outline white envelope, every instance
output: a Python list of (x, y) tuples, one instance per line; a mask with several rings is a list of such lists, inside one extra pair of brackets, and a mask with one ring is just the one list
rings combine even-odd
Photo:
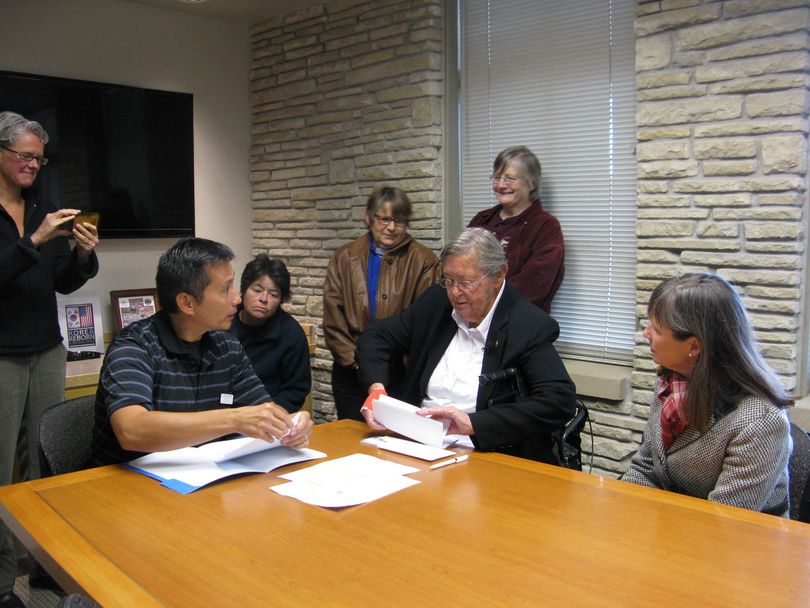
[(373, 412), (375, 420), (390, 430), (419, 442), (436, 447), (442, 447), (443, 440), (450, 424), (450, 420), (434, 420), (430, 418), (417, 415), (419, 408), (386, 395), (382, 395), (373, 401)]
[(439, 459), (457, 455), (457, 453), (452, 451), (431, 446), (410, 440), (387, 436), (376, 436), (361, 440), (361, 443), (375, 446), (381, 449), (410, 456), (429, 461), (434, 461)]

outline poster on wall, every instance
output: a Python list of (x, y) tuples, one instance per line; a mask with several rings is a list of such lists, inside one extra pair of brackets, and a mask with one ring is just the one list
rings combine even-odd
[(119, 331), (133, 322), (147, 318), (155, 314), (160, 308), (156, 295), (156, 288), (146, 288), (142, 289), (120, 290), (110, 291), (110, 296), (116, 330)]
[(100, 297), (94, 296), (58, 296), (57, 302), (58, 319), (65, 346), (69, 351), (90, 351), (103, 352), (103, 336)]

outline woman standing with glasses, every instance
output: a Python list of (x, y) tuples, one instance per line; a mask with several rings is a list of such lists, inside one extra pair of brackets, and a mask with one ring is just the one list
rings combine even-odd
[(498, 205), (480, 212), (470, 222), (468, 227), (482, 227), (493, 233), (503, 244), (508, 264), (507, 281), (522, 295), (546, 312), (550, 312), (553, 298), (562, 283), (564, 272), (564, 241), (559, 221), (551, 214), (543, 210), (540, 200), (540, 188), (541, 166), (536, 156), (526, 146), (515, 146), (503, 150), (493, 162), (492, 189), (498, 201)]
[[(41, 125), (12, 112), (0, 112), (0, 387), (0, 485), (11, 483), (13, 465), (18, 445), (20, 470), (26, 480), (40, 477), (37, 435), (40, 415), (49, 406), (64, 400), (66, 354), (57, 318), (56, 292), (70, 294), (98, 272), (98, 263), (94, 250), (98, 242), (96, 227), (86, 223), (65, 228), (64, 223), (72, 221), (80, 210), (58, 208), (37, 196), (32, 187), (40, 170), (48, 161), (43, 155), (48, 136)], [(17, 567), (11, 536), (3, 527), (0, 531), (0, 607), (23, 606), (12, 591)], [(71, 252), (66, 238), (72, 234), (77, 243)]]
[(325, 341), (333, 356), (332, 387), (338, 418), (349, 418), (363, 421), (359, 410), (368, 394), (367, 387), (360, 386), (355, 355), (359, 335), (373, 320), (384, 318), (399, 312), (409, 305), (438, 278), (439, 266), (436, 254), (409, 236), (407, 229), (412, 212), (411, 204), (406, 194), (398, 188), (383, 187), (374, 191), (368, 199), (364, 221), (369, 231), (357, 239), (338, 248), (330, 259), (324, 287), (324, 305), (323, 326)]

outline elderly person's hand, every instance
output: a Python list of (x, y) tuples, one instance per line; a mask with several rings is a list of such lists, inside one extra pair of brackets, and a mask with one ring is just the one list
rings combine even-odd
[(380, 383), (374, 383), (369, 388), (369, 395), (360, 410), (361, 414), (364, 418), (370, 430), (378, 432), (387, 430), (386, 428), (375, 420), (373, 415), (372, 402), (381, 395), (387, 395), (384, 385)]
[(97, 228), (94, 224), (84, 222), (80, 224), (76, 223), (73, 227), (73, 235), (76, 241), (77, 253), (79, 263), (83, 266), (88, 262), (90, 255), (99, 242)]
[(469, 436), (475, 433), (468, 414), (452, 406), (444, 406), (442, 407), (422, 409), (416, 413), (421, 416), (425, 416), (437, 420), (449, 420), (450, 424), (447, 433), (452, 434), (465, 435)]

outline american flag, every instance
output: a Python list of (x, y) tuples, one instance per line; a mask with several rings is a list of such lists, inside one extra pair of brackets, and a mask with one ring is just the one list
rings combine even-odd
[(94, 320), (93, 309), (92, 304), (78, 304), (79, 314), (79, 327), (94, 327)]

